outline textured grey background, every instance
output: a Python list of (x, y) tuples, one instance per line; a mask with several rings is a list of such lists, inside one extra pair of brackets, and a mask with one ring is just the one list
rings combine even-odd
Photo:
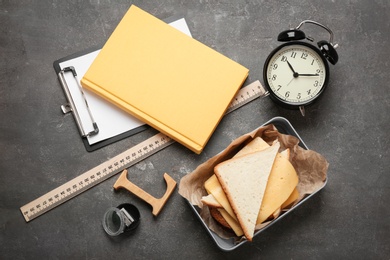
[[(193, 259), (238, 258), (259, 259), (389, 259), (389, 197), (390, 193), (389, 160), (389, 69), (390, 5), (388, 1), (373, 0), (257, 1), (49, 1), (0, 1), (0, 258), (5, 259), (123, 259)], [(19, 209), (23, 205), (121, 152), (153, 135), (155, 131), (149, 130), (91, 153), (86, 152), (72, 117), (61, 113), (60, 105), (66, 102), (52, 66), (53, 61), (82, 50), (103, 44), (132, 3), (162, 19), (179, 14), (186, 18), (193, 37), (251, 69), (247, 84), (258, 79), (262, 82), (262, 67), (267, 56), (279, 43), (275, 40), (279, 32), (298, 25), (303, 19), (312, 19), (324, 23), (334, 31), (340, 59), (336, 66), (331, 66), (331, 79), (322, 99), (307, 109), (307, 117), (301, 117), (298, 111), (285, 110), (276, 105), (268, 98), (254, 101), (225, 117), (201, 155), (196, 155), (178, 144), (173, 145), (128, 170), (133, 181), (156, 197), (161, 196), (166, 188), (161, 176), (166, 171), (178, 182), (198, 165), (222, 150), (235, 138), (256, 128), (273, 117), (282, 116), (289, 120), (310, 148), (323, 154), (330, 163), (328, 184), (323, 190), (294, 212), (245, 245), (230, 253), (220, 252), (183, 199), (175, 192), (157, 219), (153, 217), (149, 206), (126, 192), (113, 193), (112, 186), (116, 178), (112, 178), (29, 223), (25, 223)], [(101, 219), (106, 208), (128, 201), (139, 207), (142, 217), (141, 225), (134, 235), (114, 240), (105, 235), (101, 227)], [(306, 25), (304, 31), (319, 40), (329, 37)]]

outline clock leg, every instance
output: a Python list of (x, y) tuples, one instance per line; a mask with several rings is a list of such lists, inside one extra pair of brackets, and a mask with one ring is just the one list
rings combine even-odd
[(299, 106), (299, 109), (303, 117), (304, 115), (305, 117), (305, 110), (304, 106)]

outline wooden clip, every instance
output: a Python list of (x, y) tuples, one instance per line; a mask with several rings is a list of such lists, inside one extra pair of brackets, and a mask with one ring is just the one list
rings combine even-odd
[(116, 191), (120, 188), (124, 188), (132, 193), (152, 206), (153, 209), (152, 214), (156, 217), (160, 212), (170, 196), (174, 190), (176, 186), (176, 182), (166, 173), (164, 173), (164, 178), (167, 184), (167, 189), (163, 197), (158, 199), (152, 196), (128, 180), (127, 175), (127, 170), (125, 169), (121, 174), (118, 179), (113, 186)]

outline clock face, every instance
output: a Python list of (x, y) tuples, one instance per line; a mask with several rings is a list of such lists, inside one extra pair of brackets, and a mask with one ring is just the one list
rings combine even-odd
[(318, 49), (309, 44), (302, 42), (290, 42), (280, 46), (271, 53), (266, 62), (264, 68), (264, 80), (269, 91), (272, 97), (281, 103), (292, 106), (300, 106), (312, 103), (323, 91), (327, 84), (329, 72), (327, 63)]

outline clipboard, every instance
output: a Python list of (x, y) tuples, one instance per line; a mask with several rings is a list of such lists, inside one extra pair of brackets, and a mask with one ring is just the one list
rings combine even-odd
[[(95, 47), (64, 57), (53, 62), (53, 66), (65, 95), (68, 102), (61, 106), (63, 114), (72, 113), (82, 139), (84, 145), (87, 151), (91, 152), (145, 130), (150, 127), (148, 125), (125, 112), (87, 89), (81, 87), (80, 80), (99, 53), (102, 47)], [(184, 18), (178, 18), (178, 15), (164, 20), (175, 28), (191, 36), (191, 34)]]

